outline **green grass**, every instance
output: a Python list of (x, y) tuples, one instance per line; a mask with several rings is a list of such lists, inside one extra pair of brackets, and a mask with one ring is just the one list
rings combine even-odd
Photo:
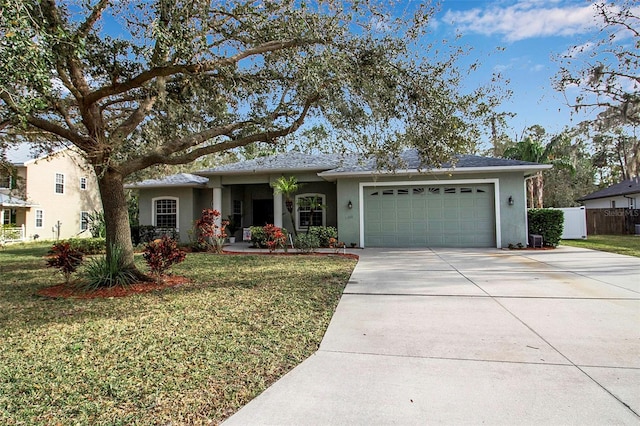
[(561, 245), (573, 246), (621, 254), (640, 257), (640, 237), (632, 235), (594, 235), (589, 237), (585, 240), (562, 240)]
[(102, 299), (50, 299), (33, 296), (39, 288), (62, 282), (62, 276), (51, 268), (45, 268), (43, 257), (49, 245), (7, 246), (0, 254), (0, 424), (97, 424), (101, 425), (160, 424), (216, 424), (223, 420), (316, 350), (355, 263), (351, 260), (335, 257), (189, 254), (185, 262), (175, 267), (173, 272), (193, 278), (193, 284), (124, 298)]

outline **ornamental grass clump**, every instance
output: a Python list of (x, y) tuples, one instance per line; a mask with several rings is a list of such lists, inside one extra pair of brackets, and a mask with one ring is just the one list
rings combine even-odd
[(139, 281), (139, 275), (135, 269), (125, 264), (124, 259), (123, 251), (118, 245), (112, 245), (109, 254), (98, 258), (92, 258), (84, 271), (85, 281), (78, 286), (85, 291), (91, 291), (103, 288), (109, 288), (117, 286), (128, 286)]
[(143, 256), (152, 274), (159, 278), (175, 264), (183, 262), (186, 257), (186, 253), (178, 247), (178, 243), (173, 239), (165, 235), (161, 238), (148, 243), (145, 246)]
[(63, 274), (67, 285), (70, 281), (71, 275), (75, 272), (82, 262), (83, 258), (83, 253), (77, 249), (73, 248), (69, 242), (60, 242), (53, 245), (49, 252), (49, 256), (47, 260), (47, 266), (59, 269)]

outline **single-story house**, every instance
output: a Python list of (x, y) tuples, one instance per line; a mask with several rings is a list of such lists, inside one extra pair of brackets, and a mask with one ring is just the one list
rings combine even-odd
[(640, 177), (636, 177), (626, 180), (603, 189), (584, 196), (578, 199), (579, 202), (582, 202), (587, 209), (618, 208), (640, 209)]
[[(139, 190), (139, 224), (178, 228), (181, 241), (187, 242), (194, 221), (205, 207), (219, 210), (224, 218), (231, 217), (239, 227), (260, 226), (270, 223), (293, 230), (282, 194), (276, 193), (270, 185), (281, 176), (295, 176), (302, 185), (295, 197), (295, 227), (304, 232), (308, 225), (333, 226), (337, 228), (340, 241), (362, 247), (503, 247), (527, 242), (526, 177), (551, 166), (521, 161), (460, 154), (453, 163), (436, 168), (425, 167), (415, 149), (402, 153), (404, 168), (392, 171), (379, 170), (376, 161), (352, 155), (287, 153), (238, 162), (189, 174), (182, 174), (130, 184), (126, 188)], [(312, 213), (299, 201), (317, 196), (325, 207)]]

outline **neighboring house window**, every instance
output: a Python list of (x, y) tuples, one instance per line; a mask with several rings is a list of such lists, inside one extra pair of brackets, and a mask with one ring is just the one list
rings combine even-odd
[(616, 208), (616, 205), (615, 200), (611, 200), (611, 208)]
[(35, 227), (38, 228), (42, 228), (43, 226), (43, 210), (38, 209), (36, 210), (35, 211)]
[(325, 211), (324, 207), (325, 201), (325, 196), (322, 194), (300, 194), (295, 197), (295, 200), (297, 208), (297, 230), (303, 230), (310, 226), (325, 226)]
[(86, 190), (87, 188), (87, 178), (85, 177), (81, 177), (80, 180), (80, 189), (82, 190)]
[(154, 226), (162, 228), (177, 228), (178, 220), (178, 198), (158, 198), (153, 200), (154, 212)]
[(58, 194), (64, 194), (64, 175), (60, 173), (56, 173), (55, 178), (55, 193)]
[(9, 209), (5, 209), (7, 210), (2, 210), (2, 225), (10, 224), (11, 222), (11, 210)]
[(629, 198), (629, 208), (632, 209), (636, 209), (636, 199), (634, 198)]
[(80, 227), (81, 231), (85, 231), (89, 229), (89, 212), (87, 211), (82, 211), (81, 214), (81, 225)]
[(5, 189), (12, 189), (11, 184), (12, 184), (12, 180), (10, 175), (0, 175), (0, 188)]

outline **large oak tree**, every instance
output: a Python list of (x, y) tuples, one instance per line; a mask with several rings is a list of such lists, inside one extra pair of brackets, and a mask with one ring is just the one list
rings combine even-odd
[(326, 125), (335, 137), (369, 153), (389, 153), (401, 146), (418, 146), (426, 162), (434, 165), (470, 148), (475, 136), (473, 121), (478, 93), (461, 95), (455, 59), (461, 53), (457, 48), (422, 43), (433, 10), (420, 5), (408, 15), (399, 15), (409, 7), (381, 2), (326, 0), (241, 1), (93, 0), (59, 2), (55, 0), (0, 0), (0, 128), (3, 144), (28, 139), (46, 148), (57, 143), (71, 144), (84, 155), (96, 172), (105, 213), (108, 249), (113, 243), (123, 248), (128, 265), (134, 263), (123, 182), (134, 173), (157, 164), (182, 165), (204, 156), (260, 142), (276, 144), (308, 122)]

